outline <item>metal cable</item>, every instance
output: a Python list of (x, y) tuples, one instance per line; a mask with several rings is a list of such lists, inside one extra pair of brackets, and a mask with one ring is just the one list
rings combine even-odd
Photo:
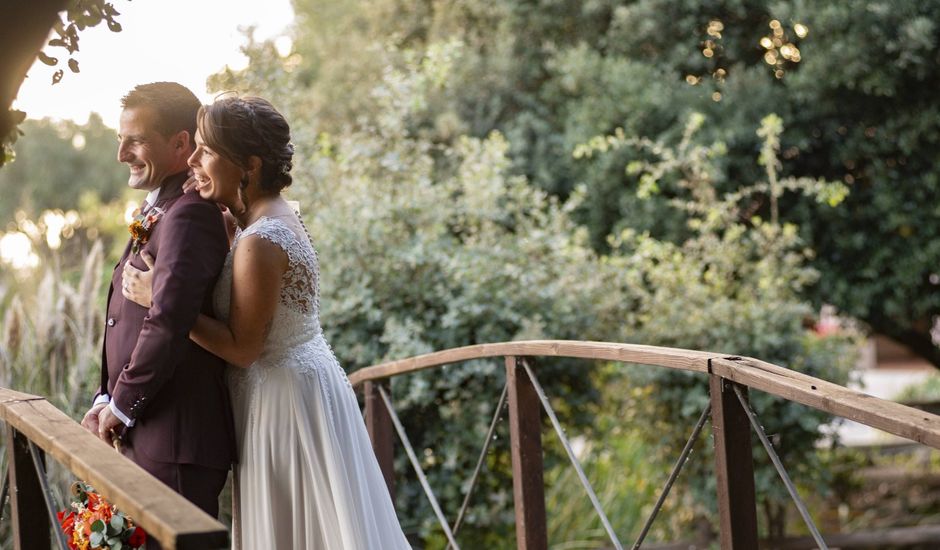
[(379, 393), (387, 409), (401, 441), (402, 441), (408, 456), (423, 488), (451, 546), (456, 550), (459, 550), (459, 546), (456, 542), (453, 534), (448, 524), (432, 491), (411, 444), (385, 390), (381, 385), (376, 385)]
[(601, 507), (598, 499), (591, 485), (583, 471), (572, 449), (550, 404), (544, 391), (535, 376), (527, 361), (522, 357), (521, 362), (529, 377), (545, 410), (549, 417), (577, 473), (579, 478), (587, 493), (609, 537), (617, 550), (622, 550), (623, 547)]
[(29, 448), (32, 459), (42, 490), (49, 518), (61, 550), (70, 550), (57, 518), (57, 508), (54, 502), (54, 497), (51, 492), (48, 482), (45, 469), (42, 463), (41, 452), (37, 446), (32, 441), (28, 441)]
[[(485, 459), (492, 441), (496, 426), (505, 407), (506, 400), (508, 393), (508, 383), (505, 384), (500, 397), (487, 433), (485, 441), (479, 457), (473, 474), (471, 478), (470, 485), (465, 496), (456, 520), (452, 529), (454, 536), (458, 533), (460, 527), (465, 513), (468, 507), (473, 490), (474, 490)], [(451, 550), (449, 543), (445, 550)]]
[(693, 431), (675, 465), (657, 501), (638, 538), (632, 547), (635, 550), (639, 549), (642, 544), (671, 489), (688, 459), (694, 444), (697, 440), (702, 430), (711, 410), (711, 406), (709, 402), (705, 407)]
[(751, 424), (768, 454), (771, 460), (792, 498), (799, 512), (817, 544), (821, 550), (829, 550), (827, 545), (812, 519), (796, 488), (785, 469), (779, 457), (773, 448), (763, 429), (758, 422), (755, 414), (751, 409), (737, 384), (732, 384), (733, 389), (746, 413)]

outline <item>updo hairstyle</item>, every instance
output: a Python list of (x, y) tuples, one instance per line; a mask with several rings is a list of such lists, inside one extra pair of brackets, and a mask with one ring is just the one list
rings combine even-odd
[[(248, 161), (251, 156), (258, 156), (262, 161), (260, 186), (263, 191), (277, 193), (292, 183), (291, 169), (294, 149), (291, 139), (289, 126), (285, 119), (267, 100), (257, 97), (226, 96), (201, 107), (197, 115), (197, 126), (204, 143), (223, 157), (244, 168), (248, 168)], [(242, 179), (242, 188), (247, 187), (247, 178)]]

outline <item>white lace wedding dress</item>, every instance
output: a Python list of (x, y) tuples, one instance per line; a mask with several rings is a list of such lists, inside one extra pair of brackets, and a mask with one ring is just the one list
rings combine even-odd
[(319, 321), (319, 272), (316, 254), (298, 218), (263, 217), (237, 235), (214, 292), (215, 310), (227, 322), (231, 292), (233, 255), (240, 241), (253, 234), (277, 244), (289, 257), (289, 266), (283, 278), (280, 300), (260, 358), (248, 369), (229, 367), (239, 459), (236, 475), (233, 535), (235, 548), (242, 550), (363, 550), (410, 549), (401, 529), (369, 439), (353, 389), (324, 338)]

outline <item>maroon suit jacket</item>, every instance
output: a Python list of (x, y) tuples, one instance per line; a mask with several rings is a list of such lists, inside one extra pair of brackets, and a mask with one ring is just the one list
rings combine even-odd
[(114, 271), (107, 301), (107, 323), (104, 339), (100, 392), (107, 392), (118, 409), (135, 421), (135, 426), (124, 431), (125, 444), (154, 462), (190, 464), (227, 470), (234, 460), (234, 432), (230, 400), (224, 377), (225, 362), (190, 341), (188, 334), (199, 313), (212, 314), (211, 296), (229, 248), (223, 220), (219, 208), (194, 192), (183, 194), (181, 186), (187, 175), (182, 172), (166, 179), (156, 204), (166, 212), (154, 226), (148, 242), (141, 248), (155, 258), (152, 306), (148, 309), (126, 299), (120, 291), (124, 264), (129, 261), (136, 267), (147, 270), (139, 254), (132, 254), (130, 242)]

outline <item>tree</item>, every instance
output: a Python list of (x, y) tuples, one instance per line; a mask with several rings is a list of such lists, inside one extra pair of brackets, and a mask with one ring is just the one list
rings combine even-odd
[(59, 209), (66, 210), (78, 208), (84, 195), (94, 195), (99, 202), (110, 202), (122, 196), (126, 186), (126, 170), (114, 161), (116, 132), (104, 124), (99, 115), (93, 113), (86, 124), (78, 124), (70, 121), (28, 120), (22, 126), (23, 136), (15, 146), (17, 161), (0, 171), (0, 193), (6, 198), (0, 205), (0, 229), (13, 221), (16, 211), (22, 211), (27, 218), (35, 218), (44, 210)]
[[(690, 236), (681, 243), (666, 242), (627, 228), (611, 239), (611, 263), (627, 275), (626, 293), (634, 304), (623, 330), (643, 341), (673, 347), (710, 350), (732, 354), (746, 354), (843, 385), (855, 361), (853, 333), (822, 337), (806, 330), (806, 322), (815, 316), (800, 292), (820, 275), (807, 264), (812, 252), (803, 246), (797, 226), (779, 221), (772, 208), (770, 220), (754, 216), (742, 221), (755, 196), (768, 196), (774, 204), (787, 193), (798, 193), (824, 205), (821, 209), (836, 207), (847, 196), (845, 184), (805, 178), (778, 178), (780, 137), (784, 126), (777, 115), (767, 115), (756, 133), (764, 142), (758, 162), (766, 171), (767, 180), (724, 193), (715, 188), (719, 160), (726, 151), (724, 144), (699, 145), (695, 135), (707, 123), (705, 116), (693, 114), (678, 145), (644, 139), (628, 138), (621, 133), (594, 139), (577, 151), (581, 157), (626, 148), (646, 151), (653, 160), (634, 163), (626, 169), (650, 189), (670, 176), (679, 194), (669, 204), (687, 215)], [(658, 369), (637, 373), (632, 380), (637, 389), (630, 410), (631, 419), (653, 421), (653, 429), (642, 431), (652, 452), (665, 462), (682, 446), (686, 434), (676, 427), (693, 425), (709, 399), (707, 385), (700, 377), (681, 371)], [(750, 399), (767, 433), (775, 434), (777, 452), (796, 479), (814, 479), (816, 493), (827, 491), (816, 447), (820, 440), (820, 426), (830, 420), (828, 414), (754, 391)], [(786, 525), (787, 495), (755, 438), (754, 451), (758, 466), (755, 472), (759, 507), (763, 512), (768, 536), (782, 539)], [(703, 459), (692, 462), (683, 501), (705, 525), (715, 512), (712, 446), (702, 444)]]
[[(12, 147), (20, 133), (17, 127), (25, 120), (26, 112), (10, 109), (22, 81), (37, 55), (44, 64), (57, 66), (60, 60), (39, 50), (51, 27), (57, 35), (47, 41), (50, 48), (63, 48), (68, 54), (67, 66), (72, 73), (79, 73), (79, 63), (74, 55), (79, 49), (79, 32), (105, 21), (112, 32), (119, 32), (122, 28), (115, 18), (119, 14), (110, 2), (103, 0), (41, 0), (29, 3), (18, 2), (4, 8), (6, 12), (0, 35), (0, 51), (5, 52), (0, 61), (0, 149), (0, 166), (13, 159)], [(65, 73), (60, 69), (53, 74), (52, 84), (59, 82)]]
[[(363, 91), (377, 78), (373, 53), (362, 46), (376, 40), (419, 51), (445, 36), (466, 45), (450, 79), (454, 94), (437, 100), (432, 109), (410, 122), (435, 141), (445, 142), (464, 132), (480, 137), (498, 129), (509, 140), (513, 171), (563, 199), (581, 183), (589, 189), (577, 218), (589, 228), (597, 251), (606, 251), (608, 234), (629, 227), (675, 241), (687, 237), (683, 215), (665, 204), (675, 191), (666, 180), (653, 200), (637, 200), (637, 177), (623, 172), (623, 166), (640, 159), (637, 152), (622, 150), (586, 165), (571, 158), (572, 149), (589, 138), (621, 127), (627, 135), (676, 139), (689, 112), (702, 112), (712, 122), (702, 130), (703, 138), (723, 141), (729, 153), (721, 159), (718, 189), (729, 190), (763, 175), (752, 159), (760, 144), (752, 129), (771, 108), (789, 124), (782, 153), (787, 162), (784, 174), (842, 180), (852, 189), (842, 208), (819, 213), (805, 200), (795, 196), (778, 204), (782, 218), (799, 223), (807, 244), (818, 251), (812, 265), (822, 273), (816, 284), (804, 290), (817, 304), (831, 303), (880, 332), (895, 337), (940, 367), (940, 352), (930, 338), (930, 327), (940, 315), (938, 213), (940, 190), (936, 172), (940, 116), (930, 94), (938, 85), (939, 5), (906, 0), (887, 9), (882, 2), (727, 0), (717, 3), (657, 0), (578, 2), (496, 2), (400, 3), (376, 0), (341, 7), (350, 22), (335, 32), (315, 15), (326, 4), (310, 0), (296, 3), (302, 23), (298, 30), (299, 68), (320, 96), (329, 99), (322, 122), (332, 127), (333, 114), (346, 124), (370, 106)], [(768, 214), (767, 197), (755, 197), (749, 212)]]

